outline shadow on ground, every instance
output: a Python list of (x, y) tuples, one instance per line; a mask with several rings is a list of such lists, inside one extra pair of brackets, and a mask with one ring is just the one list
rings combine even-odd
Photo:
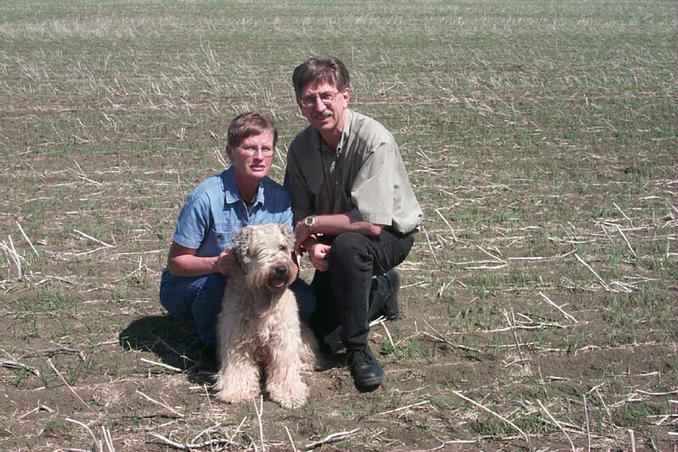
[(160, 359), (162, 363), (179, 369), (186, 374), (191, 382), (201, 384), (212, 384), (211, 376), (217, 371), (217, 365), (214, 350), (199, 343), (193, 331), (193, 327), (177, 320), (168, 315), (142, 317), (133, 321), (119, 334), (119, 343), (123, 349), (130, 350), (146, 351), (154, 354)]

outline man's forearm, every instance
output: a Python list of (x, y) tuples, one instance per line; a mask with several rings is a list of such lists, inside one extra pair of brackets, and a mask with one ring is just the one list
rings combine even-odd
[(360, 220), (348, 213), (341, 214), (321, 215), (315, 217), (314, 221), (309, 224), (304, 219), (297, 221), (295, 229), (295, 251), (302, 254), (305, 250), (309, 250), (318, 242), (315, 238), (315, 234), (332, 235), (338, 235), (347, 232), (354, 232), (371, 236), (375, 236), (381, 234), (382, 226)]
[(343, 214), (321, 215), (316, 217), (316, 221), (313, 229), (313, 233), (320, 233), (328, 235), (337, 235), (346, 232), (355, 232), (367, 235), (378, 235), (381, 231), (382, 226), (360, 220), (347, 213), (341, 213)]

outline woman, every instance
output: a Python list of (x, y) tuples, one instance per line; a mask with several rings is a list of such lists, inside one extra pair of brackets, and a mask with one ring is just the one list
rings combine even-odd
[[(160, 288), (160, 301), (170, 314), (177, 318), (194, 323), (199, 341), (212, 348), (215, 344), (215, 325), (217, 316), (221, 308), (221, 301), (232, 267), (236, 265), (233, 250), (232, 236), (243, 227), (251, 224), (280, 223), (292, 228), (292, 215), (290, 198), (286, 190), (267, 176), (274, 157), (277, 132), (271, 120), (257, 113), (250, 112), (239, 115), (230, 123), (226, 152), (232, 164), (227, 170), (204, 181), (190, 193), (181, 211), (169, 251), (167, 267), (163, 270)], [(297, 296), (302, 318), (308, 320), (314, 308), (315, 298), (311, 289), (300, 278), (291, 287)]]

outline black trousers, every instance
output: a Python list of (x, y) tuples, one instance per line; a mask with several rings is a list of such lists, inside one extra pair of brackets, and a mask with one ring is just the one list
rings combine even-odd
[(400, 234), (385, 228), (378, 236), (368, 236), (352, 232), (343, 233), (333, 237), (322, 237), (332, 246), (329, 256), (329, 270), (325, 272), (316, 271), (312, 284), (317, 300), (317, 308), (311, 318), (311, 326), (316, 336), (321, 340), (340, 325), (343, 325), (341, 339), (348, 350), (366, 346), (369, 330), (369, 321), (379, 313), (391, 291), (389, 280), (384, 274), (402, 262), (410, 252), (414, 239), (412, 234)]

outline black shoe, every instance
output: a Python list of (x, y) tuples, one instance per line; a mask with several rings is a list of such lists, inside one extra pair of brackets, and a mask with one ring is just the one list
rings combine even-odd
[(347, 363), (350, 369), (356, 388), (362, 392), (369, 392), (373, 391), (382, 383), (384, 375), (381, 367), (372, 354), (370, 349), (367, 345), (363, 348), (348, 350)]
[(400, 276), (398, 271), (394, 268), (384, 274), (389, 281), (390, 287), (390, 291), (389, 295), (386, 299), (384, 306), (382, 309), (381, 314), (388, 320), (397, 320), (399, 317), (399, 306), (398, 297), (400, 285)]

